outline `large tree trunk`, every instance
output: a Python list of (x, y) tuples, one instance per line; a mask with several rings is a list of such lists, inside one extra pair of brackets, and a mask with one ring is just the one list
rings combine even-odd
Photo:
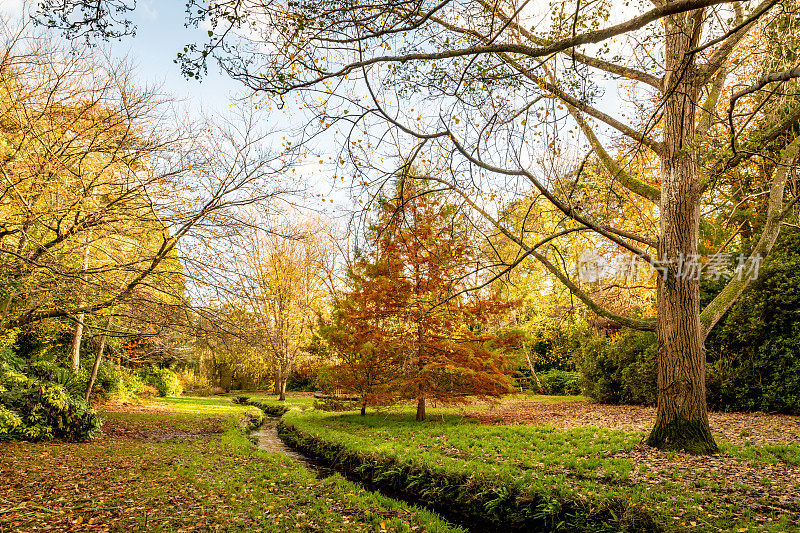
[(696, 11), (691, 13), (673, 16), (667, 23), (667, 75), (665, 81), (664, 122), (664, 152), (662, 156), (662, 175), (660, 213), (660, 237), (658, 249), (659, 268), (669, 267), (660, 272), (657, 288), (658, 405), (655, 426), (648, 439), (647, 443), (660, 449), (681, 450), (699, 454), (716, 452), (717, 447), (710, 432), (705, 392), (705, 355), (700, 319), (699, 271), (692, 267), (691, 261), (697, 261), (701, 189), (697, 171), (697, 160), (694, 146), (695, 112), (699, 89), (693, 56), (684, 53), (696, 45), (703, 13)]
[[(77, 321), (71, 349), (71, 367), (73, 371), (78, 372), (80, 364), (80, 350), (82, 342), (85, 314), (81, 312), (77, 316)], [(87, 287), (86, 289), (88, 264), (90, 248), (90, 244), (87, 244), (84, 249), (82, 261), (82, 269), (80, 278), (82, 283), (77, 296), (77, 307), (80, 308), (85, 305), (86, 295)]]

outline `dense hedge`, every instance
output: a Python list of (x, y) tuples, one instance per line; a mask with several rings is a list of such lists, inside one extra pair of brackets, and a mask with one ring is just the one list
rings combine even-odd
[(600, 501), (582, 497), (564, 497), (556, 492), (527, 492), (522, 484), (516, 486), (497, 482), (469, 472), (444, 472), (434, 466), (402, 463), (390, 456), (373, 455), (329, 442), (282, 422), (277, 426), (280, 437), (291, 446), (330, 465), (337, 470), (368, 484), (380, 487), (382, 491), (396, 494), (431, 506), (448, 514), (460, 516), (474, 527), (484, 530), (503, 531), (625, 531), (648, 532), (662, 530), (644, 510), (627, 506), (622, 500), (606, 499)]
[[(121, 367), (117, 367), (113, 362), (103, 361), (99, 367), (96, 379), (92, 389), (92, 397), (107, 400), (113, 398), (121, 400), (128, 400), (136, 398), (145, 391), (145, 385), (136, 373)], [(84, 392), (89, 380), (93, 361), (88, 360), (82, 361), (82, 366), (77, 375), (76, 391)]]
[(257, 407), (267, 415), (272, 416), (281, 416), (287, 412), (288, 412), (289, 408), (283, 405), (279, 405), (271, 404), (252, 399), (245, 396), (235, 398), (234, 403), (245, 405), (251, 405)]
[(304, 362), (299, 364), (291, 370), (287, 378), (286, 387), (286, 391), (294, 391), (309, 392), (317, 390), (317, 382), (319, 369), (311, 363)]
[(573, 372), (555, 369), (544, 372), (538, 373), (539, 380), (546, 394), (555, 395), (575, 395), (581, 393), (581, 382), (582, 374), (579, 372)]
[(800, 414), (800, 312), (800, 234), (796, 231), (782, 235), (769, 258), (762, 264), (758, 278), (747, 292), (743, 294), (713, 331), (707, 342), (709, 366), (707, 376), (709, 404), (716, 409), (774, 412)]

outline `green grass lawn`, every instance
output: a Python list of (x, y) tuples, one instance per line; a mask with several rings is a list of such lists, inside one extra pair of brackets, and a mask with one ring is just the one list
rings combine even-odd
[[(398, 463), (434, 469), (445, 475), (457, 476), (466, 473), (479, 479), (487, 486), (512, 488), (522, 495), (545, 495), (559, 502), (585, 502), (587, 509), (601, 507), (604, 501), (619, 501), (627, 508), (647, 513), (666, 530), (785, 531), (799, 527), (800, 508), (795, 497), (790, 503), (779, 501), (787, 490), (795, 496), (798, 491), (797, 471), (784, 478), (774, 480), (781, 488), (771, 487), (770, 475), (776, 476), (796, 466), (800, 451), (797, 445), (771, 446), (739, 446), (721, 441), (722, 455), (705, 458), (659, 452), (640, 445), (644, 434), (590, 426), (561, 429), (552, 426), (522, 425), (482, 425), (452, 409), (431, 409), (428, 422), (415, 423), (412, 409), (401, 409), (366, 415), (292, 410), (283, 419), (303, 433), (382, 460), (393, 457)], [(535, 401), (553, 401), (538, 397)]]
[(104, 437), (90, 443), (0, 443), (0, 531), (56, 530), (61, 531), (420, 531), (442, 532), (457, 530), (430, 513), (366, 491), (337, 475), (321, 480), (291, 460), (256, 449), (242, 430), (242, 420), (255, 413), (252, 407), (234, 405), (228, 397), (163, 399), (108, 411)]

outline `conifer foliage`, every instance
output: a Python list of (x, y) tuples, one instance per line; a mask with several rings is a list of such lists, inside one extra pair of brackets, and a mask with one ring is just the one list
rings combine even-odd
[(367, 230), (368, 249), (361, 252), (348, 273), (349, 289), (337, 303), (331, 319), (321, 327), (321, 333), (337, 356), (338, 362), (328, 373), (331, 386), (359, 394), (362, 400), (362, 415), (367, 405), (384, 405), (406, 400), (417, 401), (417, 421), (424, 420), (427, 399), (444, 404), (457, 403), (468, 396), (495, 397), (508, 391), (507, 360), (502, 353), (487, 348), (494, 336), (489, 332), (491, 322), (509, 306), (492, 293), (484, 291), (465, 291), (476, 283), (474, 250), (470, 243), (470, 228), (444, 193), (432, 191), (427, 181), (404, 174), (396, 179), (394, 195), (379, 202), (374, 223)]

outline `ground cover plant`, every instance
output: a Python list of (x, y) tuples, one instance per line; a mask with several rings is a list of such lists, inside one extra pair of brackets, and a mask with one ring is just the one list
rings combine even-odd
[(169, 398), (133, 405), (107, 406), (103, 414), (107, 420), (101, 439), (87, 443), (0, 443), (0, 478), (6, 480), (0, 487), (0, 531), (177, 531), (241, 530), (246, 531), (457, 531), (431, 514), (369, 492), (335, 475), (322, 480), (289, 459), (255, 449), (241, 428), (259, 413), (255, 407), (235, 405), (226, 397), (209, 398)]
[[(800, 516), (800, 496), (797, 481), (800, 477), (800, 448), (798, 444), (799, 418), (782, 416), (770, 417), (714, 413), (711, 423), (721, 447), (721, 453), (706, 457), (657, 450), (641, 444), (655, 416), (654, 408), (599, 406), (579, 400), (565, 404), (519, 400), (504, 401), (498, 407), (473, 411), (435, 410), (427, 423), (415, 423), (410, 409), (379, 412), (362, 417), (354, 413), (327, 413), (293, 410), (284, 416), (284, 434), (302, 448), (332, 458), (374, 480), (384, 479), (411, 484), (410, 491), (432, 499), (455, 500), (474, 516), (498, 513), (498, 520), (522, 523), (539, 518), (545, 528), (555, 530), (643, 529), (666, 530), (784, 531), (798, 527)], [(421, 492), (412, 485), (427, 476), (432, 480), (448, 478), (469, 488), (462, 493), (444, 483)], [(533, 501), (533, 508), (522, 509)]]

